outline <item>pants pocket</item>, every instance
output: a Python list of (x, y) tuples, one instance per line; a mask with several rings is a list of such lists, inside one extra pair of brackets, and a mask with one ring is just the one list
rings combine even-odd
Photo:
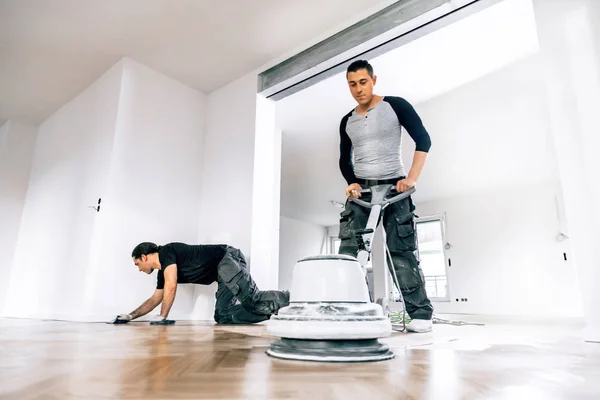
[(404, 215), (394, 216), (393, 223), (393, 229), (395, 232), (388, 233), (389, 237), (388, 244), (390, 251), (416, 251), (417, 249), (416, 226), (412, 212)]
[(354, 235), (352, 227), (353, 219), (354, 215), (352, 209), (347, 209), (340, 213), (340, 218), (339, 233), (338, 238), (342, 240), (346, 240), (354, 238)]

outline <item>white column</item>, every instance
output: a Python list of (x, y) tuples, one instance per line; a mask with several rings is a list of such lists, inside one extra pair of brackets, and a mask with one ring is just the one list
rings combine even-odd
[(252, 276), (260, 290), (278, 289), (279, 257), (280, 196), (281, 156), (281, 131), (276, 127), (275, 108), (275, 103), (261, 95), (257, 95), (256, 112), (256, 127), (253, 184), (250, 268)]
[(585, 341), (600, 341), (600, 291), (597, 286), (600, 282), (600, 195), (600, 161), (598, 154), (600, 142), (600, 29), (597, 22), (600, 18), (599, 7), (597, 0), (533, 0), (541, 51), (544, 62), (544, 71), (550, 115), (551, 137), (557, 154), (558, 170), (562, 186), (568, 231), (573, 251), (573, 260), (575, 264), (584, 304), (586, 327), (584, 337)]

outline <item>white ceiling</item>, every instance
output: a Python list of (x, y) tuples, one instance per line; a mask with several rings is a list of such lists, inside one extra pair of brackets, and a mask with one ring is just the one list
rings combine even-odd
[(333, 29), (337, 29), (356, 17), (391, 4), (392, 0), (371, 1), (366, 8), (364, 0), (293, 1), (265, 0), (1, 0), (0, 8), (0, 121), (12, 118), (39, 123), (76, 95), (122, 57), (127, 56), (203, 92), (208, 93)]
[[(376, 58), (371, 60), (378, 78), (376, 94), (402, 96), (417, 105), (474, 81), (538, 51), (536, 29), (530, 0), (505, 0), (505, 1)], [(345, 73), (341, 73), (278, 102), (277, 107), (278, 123), (283, 132), (282, 157), (281, 215), (324, 225), (337, 225), (340, 210), (331, 205), (330, 200), (343, 202), (346, 184), (338, 170), (340, 118), (356, 106), (345, 81)], [(447, 165), (429, 161), (419, 184), (419, 190), (415, 197), (419, 202), (455, 194), (456, 188), (441, 181), (448, 181)], [(414, 146), (406, 135), (404, 140), (405, 168), (410, 168)], [(467, 191), (483, 184), (489, 171), (481, 171), (477, 179), (467, 180), (469, 187), (461, 186), (460, 190)], [(470, 168), (470, 159), (458, 155), (452, 162), (453, 169), (458, 171)], [(435, 144), (438, 132), (431, 132)], [(488, 167), (498, 170), (499, 166), (495, 164)], [(468, 113), (456, 117), (469, 118)], [(432, 122), (424, 121), (426, 127)]]

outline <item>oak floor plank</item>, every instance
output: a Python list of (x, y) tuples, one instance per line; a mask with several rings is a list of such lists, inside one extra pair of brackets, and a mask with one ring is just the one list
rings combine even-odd
[(394, 350), (396, 357), (389, 361), (373, 363), (320, 363), (278, 360), (268, 357), (265, 352), (273, 338), (269, 337), (263, 325), (243, 326), (216, 326), (210, 323), (178, 322), (175, 326), (159, 327), (137, 322), (122, 326), (51, 321), (0, 319), (0, 399), (129, 399), (133, 400), (150, 399), (345, 399), (600, 399), (600, 345), (581, 341), (581, 326), (573, 321), (528, 322), (469, 316), (486, 322), (486, 326), (464, 326), (434, 325), (434, 332), (425, 334), (395, 333), (384, 341)]

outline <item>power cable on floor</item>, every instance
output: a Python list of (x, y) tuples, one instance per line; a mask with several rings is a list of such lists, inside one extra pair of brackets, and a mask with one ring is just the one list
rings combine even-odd
[[(458, 326), (472, 325), (473, 326), (485, 326), (485, 323), (469, 322), (458, 320), (449, 320), (440, 318), (435, 316), (434, 313), (432, 320), (433, 324), (444, 324)], [(405, 311), (400, 312), (394, 312), (390, 314), (392, 324), (406, 324), (410, 323), (412, 319), (406, 315)]]

